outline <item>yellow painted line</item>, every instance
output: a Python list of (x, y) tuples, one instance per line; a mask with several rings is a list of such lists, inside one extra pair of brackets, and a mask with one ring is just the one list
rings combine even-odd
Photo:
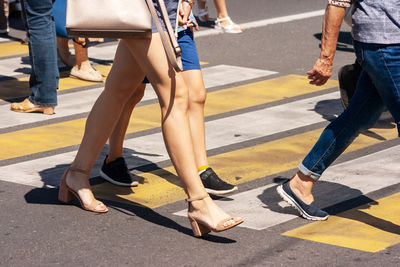
[[(292, 169), (297, 167), (306, 154), (317, 140), (323, 129), (319, 129), (289, 137), (246, 148), (209, 157), (210, 164), (217, 171), (218, 175), (228, 182), (234, 184), (239, 184)], [(186, 196), (183, 190), (179, 185), (179, 181), (175, 174), (173, 166), (164, 169), (142, 174), (140, 180), (144, 180), (144, 184), (131, 188), (124, 188), (105, 183), (94, 186), (94, 191), (97, 196), (104, 199), (128, 203), (134, 203), (152, 208), (158, 207), (184, 199)], [(346, 153), (370, 146), (383, 141), (364, 135), (360, 135), (345, 152)], [(374, 132), (389, 140), (397, 138), (397, 131), (392, 129), (370, 129)], [(238, 181), (236, 177), (240, 178)]]
[(200, 61), (200, 65), (203, 66), (204, 65), (208, 65), (209, 63), (210, 62)]
[[(8, 99), (21, 97), (25, 96), (29, 93), (28, 88), (29, 90), (29, 77), (22, 77), (22, 78), (6, 80), (4, 81), (0, 81), (0, 92), (4, 93), (0, 93), (0, 99)], [(59, 87), (58, 91), (60, 91), (82, 87), (87, 86), (98, 84), (102, 84), (97, 82), (84, 81), (76, 78), (68, 77), (63, 77), (65, 78), (60, 78), (59, 83)], [(94, 68), (100, 72), (104, 77), (104, 82), (111, 69), (112, 65), (95, 65)], [(61, 76), (67, 76), (70, 74), (67, 72), (62, 72)], [(199, 64), (203, 65), (210, 64), (207, 62), (202, 62)], [(6, 94), (3, 92), (10, 92)]]
[(19, 42), (7, 42), (5, 43), (0, 43), (0, 58), (3, 57), (20, 55), (27, 54), (29, 54), (29, 50), (28, 45), (24, 45)]
[(396, 194), (383, 198), (375, 202), (358, 207), (334, 216), (330, 216), (328, 220), (323, 222), (315, 222), (284, 233), (283, 235), (338, 246), (369, 252), (377, 252), (394, 245), (400, 243), (400, 192)]
[[(306, 77), (297, 75), (289, 75), (281, 77), (222, 90), (209, 93), (205, 110), (206, 115), (213, 115), (266, 103), (315, 91), (323, 90), (337, 85), (337, 81), (331, 81), (322, 87), (317, 87), (309, 85)], [(8, 159), (65, 147), (80, 144), (86, 119), (77, 119), (69, 121), (37, 127), (8, 133), (0, 134), (0, 160)], [(127, 133), (131, 133), (161, 126), (160, 125), (160, 113), (158, 104), (152, 104), (136, 108), (130, 124)]]

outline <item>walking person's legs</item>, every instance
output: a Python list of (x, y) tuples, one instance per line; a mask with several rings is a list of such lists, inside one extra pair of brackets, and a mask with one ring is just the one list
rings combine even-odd
[[(241, 222), (242, 218), (232, 218), (225, 213), (208, 197), (197, 173), (196, 168), (187, 112), (188, 104), (188, 91), (181, 75), (174, 72), (165, 55), (159, 35), (154, 33), (152, 40), (140, 39), (136, 40), (132, 39), (122, 41), (119, 45), (113, 67), (106, 82), (106, 88), (96, 102), (88, 118), (84, 136), (76, 157), (72, 165), (73, 169), (84, 170), (80, 172), (69, 171), (63, 177), (67, 189), (77, 193), (85, 206), (90, 206), (94, 199), (90, 189), (88, 173), (117, 123), (116, 119), (120, 117), (123, 108), (131, 94), (132, 88), (137, 88), (146, 72), (158, 96), (161, 108), (163, 136), (170, 157), (189, 197), (191, 203), (189, 213), (191, 221), (206, 225), (207, 229), (222, 230), (229, 228)], [(137, 73), (135, 84), (124, 84), (124, 79), (132, 80), (130, 73)], [(95, 207), (96, 211), (106, 211), (106, 207), (100, 203)], [(124, 74), (129, 70), (128, 76), (124, 78)]]
[(299, 172), (290, 180), (290, 187), (288, 184), (278, 187), (281, 195), (298, 208), (304, 217), (314, 219), (313, 214), (320, 213), (316, 217), (322, 217), (320, 211), (314, 208), (310, 213), (306, 211), (308, 205), (312, 203), (314, 199), (311, 191), (314, 183), (330, 165), (351, 143), (362, 129), (367, 129), (373, 125), (379, 117), (385, 106), (389, 109), (399, 127), (400, 113), (400, 70), (399, 66), (400, 62), (400, 46), (368, 44), (355, 42), (355, 46), (357, 57), (362, 66), (363, 70), (360, 76), (355, 94), (351, 100), (347, 109), (333, 122), (325, 129), (318, 141), (310, 152), (299, 166)]
[(29, 51), (32, 69), (29, 83), (31, 91), (31, 95), (21, 103), (13, 103), (10, 109), (20, 112), (42, 112), (45, 114), (54, 114), (54, 108), (57, 104), (57, 93), (59, 77), (57, 61), (56, 38), (55, 28), (52, 13), (52, 0), (23, 0), (22, 3), (23, 14), (25, 21), (29, 46)]

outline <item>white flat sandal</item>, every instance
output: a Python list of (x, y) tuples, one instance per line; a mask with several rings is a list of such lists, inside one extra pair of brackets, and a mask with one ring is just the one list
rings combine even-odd
[[(226, 33), (235, 33), (233, 34), (241, 33), (243, 32), (240, 26), (232, 21), (230, 17), (226, 17), (224, 18), (217, 18), (217, 20), (215, 22), (215, 28), (218, 29), (219, 29)], [(225, 26), (222, 26), (220, 23), (224, 21), (229, 21), (229, 24)]]

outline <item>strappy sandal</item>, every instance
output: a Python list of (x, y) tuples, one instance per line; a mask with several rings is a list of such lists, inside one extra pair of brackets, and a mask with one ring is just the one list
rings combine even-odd
[(21, 102), (16, 102), (11, 104), (11, 110), (17, 112), (28, 113), (39, 112), (47, 115), (51, 115), (55, 113), (54, 112), (55, 107), (51, 107), (41, 106), (36, 105), (30, 102), (28, 98)]
[[(232, 228), (242, 223), (244, 219), (237, 220), (233, 217), (230, 217), (223, 220), (218, 223), (215, 228), (209, 226), (202, 222), (198, 219), (195, 219), (189, 212), (191, 204), (194, 201), (202, 200), (208, 197), (211, 197), (207, 194), (204, 195), (187, 199), (188, 205), (188, 218), (190, 222), (193, 233), (195, 237), (200, 237), (212, 231), (215, 232), (221, 232)], [(230, 221), (232, 221), (232, 223), (228, 225), (225, 224)]]
[(104, 210), (100, 210), (96, 209), (97, 207), (101, 205), (105, 206), (103, 203), (95, 199), (88, 205), (85, 205), (79, 196), (78, 193), (69, 187), (66, 182), (66, 178), (69, 171), (75, 172), (79, 172), (86, 175), (89, 175), (90, 171), (83, 170), (72, 167), (69, 167), (64, 173), (62, 177), (61, 182), (59, 187), (59, 191), (58, 198), (60, 202), (67, 204), (71, 203), (74, 199), (75, 196), (79, 201), (81, 206), (84, 210), (85, 210), (98, 213), (104, 213), (108, 211), (108, 210), (107, 206)]
[[(221, 18), (217, 18), (215, 22), (215, 28), (218, 29), (219, 29), (226, 33), (235, 33), (233, 34), (241, 33), (243, 32), (241, 27), (237, 24), (233, 22), (229, 16), (227, 17)], [(225, 21), (228, 21), (229, 23), (228, 25), (224, 26), (220, 25), (222, 24), (220, 23)]]
[(200, 8), (199, 9), (198, 1), (203, 1), (201, 0), (196, 0), (196, 5), (195, 3), (196, 10), (196, 14), (198, 18), (201, 22), (207, 22), (209, 19), (209, 17), (208, 8), (206, 4), (204, 9)]

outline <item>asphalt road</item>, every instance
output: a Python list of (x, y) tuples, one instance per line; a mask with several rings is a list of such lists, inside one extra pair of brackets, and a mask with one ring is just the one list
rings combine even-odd
[[(287, 16), (325, 9), (325, 1), (309, 0), (253, 0), (249, 1), (227, 0), (231, 19), (242, 25), (260, 21), (259, 26), (250, 26), (241, 34), (214, 34), (209, 26), (201, 26), (201, 32), (210, 31), (209, 35), (197, 37), (196, 41), (206, 80), (210, 80), (208, 102), (217, 103), (236, 91), (231, 106), (206, 113), (208, 152), (211, 162), (229, 181), (239, 184), (239, 193), (216, 201), (229, 212), (243, 216), (247, 224), (225, 232), (194, 239), (187, 218), (178, 215), (186, 206), (183, 193), (174, 180), (162, 179), (160, 190), (151, 182), (158, 179), (142, 174), (144, 182), (138, 188), (127, 192), (104, 183), (97, 175), (101, 157), (91, 175), (95, 193), (111, 208), (107, 214), (98, 215), (84, 211), (76, 205), (61, 205), (57, 200), (57, 186), (62, 173), (80, 144), (74, 140), (57, 146), (52, 143), (66, 142), (79, 119), (86, 117), (97, 92), (102, 89), (102, 85), (85, 84), (66, 86), (58, 95), (68, 105), (86, 93), (92, 97), (85, 108), (74, 113), (70, 106), (58, 107), (54, 117), (14, 115), (8, 109), (10, 100), (4, 97), (0, 104), (2, 125), (0, 132), (0, 142), (3, 147), (0, 159), (0, 266), (295, 266), (399, 266), (400, 258), (399, 184), (397, 180), (399, 152), (395, 129), (388, 119), (370, 131), (362, 134), (356, 145), (339, 158), (315, 189), (317, 203), (333, 215), (326, 224), (315, 224), (298, 217), (294, 211), (283, 205), (275, 192), (276, 185), (293, 174), (296, 166), (318, 137), (320, 130), (342, 111), (340, 104), (336, 78), (340, 67), (354, 62), (349, 26), (343, 24), (331, 84), (323, 89), (308, 86), (304, 77), (319, 55), (322, 15), (316, 15), (294, 20)], [(129, 132), (125, 148), (131, 168), (154, 163), (159, 167), (172, 172), (170, 163), (163, 148), (159, 126)], [(0, 93), (16, 88), (14, 97), (23, 95), (26, 84), (26, 54), (2, 56), (0, 48)], [(89, 49), (92, 59), (100, 68), (110, 62), (115, 41)], [(46, 133), (56, 122), (65, 135), (65, 140), (39, 140), (38, 133)], [(150, 95), (139, 108), (155, 105), (156, 101)], [(287, 22), (271, 23), (265, 20), (275, 18), (287, 18)], [(215, 8), (209, 0), (210, 18), (216, 18)], [(246, 99), (253, 91), (264, 100)], [(232, 77), (214, 76), (230, 69)], [(46, 148), (31, 145), (36, 142), (46, 142)], [(18, 146), (19, 140), (30, 140), (26, 146)], [(19, 38), (22, 33), (13, 29), (11, 34)], [(45, 129), (36, 134), (35, 129)], [(64, 79), (69, 75), (62, 72)]]

